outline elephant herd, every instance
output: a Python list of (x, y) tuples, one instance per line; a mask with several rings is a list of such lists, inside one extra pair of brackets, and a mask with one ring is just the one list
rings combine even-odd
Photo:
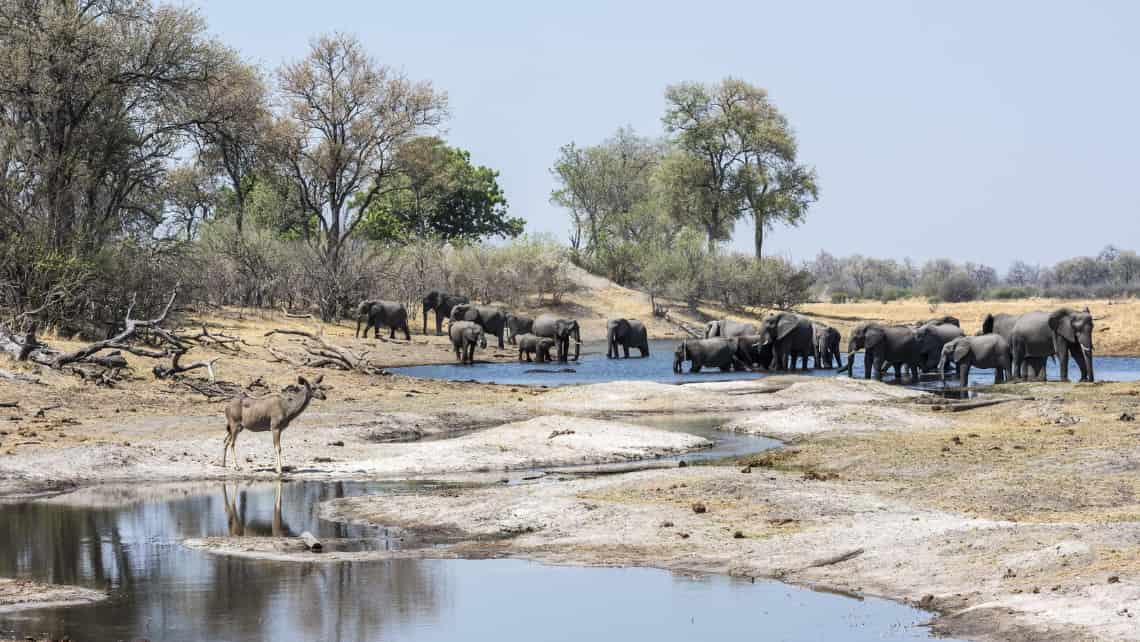
[[(864, 377), (882, 379), (886, 371), (892, 369), (896, 380), (901, 380), (904, 368), (911, 381), (918, 381), (923, 373), (938, 373), (944, 381), (952, 366), (964, 388), (972, 368), (993, 369), (995, 384), (1011, 378), (1045, 380), (1045, 364), (1050, 356), (1059, 360), (1061, 380), (1068, 380), (1069, 357), (1077, 363), (1081, 381), (1094, 381), (1093, 354), (1093, 318), (1087, 307), (1080, 311), (1066, 308), (1015, 315), (1003, 314), (987, 315), (977, 335), (966, 336), (957, 318), (946, 316), (906, 325), (889, 325), (873, 321), (855, 326), (848, 340), (846, 365), (838, 371), (851, 374), (856, 352), (864, 351)], [(842, 365), (838, 330), (787, 311), (765, 317), (759, 325), (726, 320), (713, 321), (706, 325), (705, 338), (684, 341), (675, 349), (673, 371), (681, 372), (683, 362), (690, 361), (692, 373), (706, 367), (716, 367), (723, 371), (752, 369), (773, 370), (806, 369), (811, 358), (816, 369)]]
[[(829, 369), (836, 367), (851, 374), (856, 352), (864, 351), (864, 377), (882, 379), (889, 369), (901, 381), (904, 369), (911, 381), (918, 381), (924, 373), (936, 373), (944, 380), (952, 367), (964, 387), (973, 368), (993, 369), (995, 384), (1011, 378), (1045, 380), (1045, 364), (1051, 356), (1059, 362), (1061, 380), (1068, 380), (1069, 358), (1077, 363), (1081, 381), (1094, 381), (1093, 352), (1093, 318), (1087, 307), (1080, 311), (1067, 308), (1014, 315), (989, 314), (976, 334), (968, 337), (955, 317), (944, 316), (902, 326), (867, 321), (855, 327), (848, 338), (846, 366), (840, 353), (841, 335), (837, 329), (791, 312), (772, 313), (756, 324), (725, 319), (708, 322), (703, 338), (683, 341), (674, 352), (673, 370), (679, 374), (685, 361), (691, 362), (690, 373), (704, 369), (781, 371), (809, 367)], [(443, 319), (448, 318), (448, 333), (458, 361), (472, 364), (475, 347), (487, 348), (487, 335), (496, 337), (501, 350), (507, 342), (517, 346), (519, 361), (579, 360), (582, 334), (577, 320), (547, 313), (534, 318), (513, 314), (502, 307), (472, 304), (467, 297), (433, 290), (423, 298), (423, 331), (427, 334), (429, 313), (435, 311), (436, 335), (442, 334)], [(399, 330), (410, 340), (407, 310), (398, 302), (367, 300), (357, 307), (357, 337), (364, 321), (364, 337), (371, 328), (377, 338), (381, 327), (389, 327), (389, 339)], [(650, 356), (646, 325), (635, 319), (610, 319), (607, 324), (607, 358), (629, 357), (633, 348), (643, 357)]]
[[(487, 335), (496, 337), (500, 350), (508, 342), (519, 347), (519, 361), (547, 361), (554, 359), (563, 362), (569, 361), (572, 347), (574, 361), (580, 357), (581, 331), (577, 320), (546, 313), (535, 318), (514, 314), (498, 306), (472, 304), (468, 297), (434, 290), (423, 297), (423, 333), (428, 334), (428, 315), (434, 311), (437, 336), (442, 334), (444, 318), (448, 319), (448, 334), (458, 361), (467, 364), (472, 363), (475, 347), (487, 348)], [(372, 328), (374, 337), (379, 338), (380, 327), (389, 327), (389, 338), (394, 340), (397, 330), (403, 332), (405, 340), (410, 340), (407, 311), (403, 305), (394, 301), (366, 300), (357, 307), (356, 337), (364, 323), (364, 338)], [(630, 348), (639, 348), (643, 357), (648, 355), (648, 341), (645, 326), (637, 320), (616, 319), (610, 321), (608, 336), (610, 351), (616, 357), (621, 347), (628, 358)]]

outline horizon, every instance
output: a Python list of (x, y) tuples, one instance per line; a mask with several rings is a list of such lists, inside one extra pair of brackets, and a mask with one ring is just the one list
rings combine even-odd
[[(1140, 105), (1140, 92), (1121, 82), (1140, 55), (1140, 45), (1127, 36), (1140, 8), (1122, 3), (1076, 10), (1025, 3), (997, 7), (975, 2), (950, 8), (903, 2), (869, 8), (822, 2), (809, 6), (741, 5), (712, 14), (676, 19), (675, 3), (653, 3), (653, 11), (586, 3), (571, 10), (509, 3), (493, 8), (453, 4), (431, 12), (431, 22), (414, 6), (360, 6), (316, 17), (307, 3), (230, 3), (193, 1), (212, 33), (272, 73), (282, 62), (302, 57), (313, 35), (338, 30), (358, 35), (375, 58), (449, 93), (451, 114), (442, 136), (471, 153), (473, 161), (497, 170), (513, 215), (527, 219), (527, 233), (547, 233), (564, 242), (569, 228), (568, 214), (548, 201), (554, 182), (549, 171), (561, 144), (595, 145), (626, 124), (644, 135), (661, 136), (665, 85), (686, 80), (713, 82), (730, 75), (763, 86), (797, 131), (801, 160), (818, 168), (821, 196), (800, 228), (777, 228), (768, 236), (767, 253), (807, 262), (822, 250), (837, 256), (856, 254), (922, 261), (944, 257), (1007, 268), (1014, 258), (1045, 266), (1073, 256), (1093, 255), (1119, 239), (1140, 236), (1140, 189), (1129, 180), (1140, 129), (1131, 115)], [(753, 47), (742, 24), (780, 24), (780, 29), (757, 33), (770, 43)], [(740, 221), (730, 249), (749, 251), (752, 222)], [(1076, 216), (1081, 228), (1045, 229)], [(991, 229), (956, 247), (964, 231)], [(1075, 119), (1073, 109), (1082, 104), (1096, 105)], [(1041, 229), (1022, 231), (1035, 218)]]

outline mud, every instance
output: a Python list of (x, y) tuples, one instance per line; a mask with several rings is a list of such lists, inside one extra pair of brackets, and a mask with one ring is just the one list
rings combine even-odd
[(106, 594), (100, 591), (77, 587), (53, 584), (44, 584), (22, 579), (8, 579), (0, 578), (0, 612), (9, 612), (30, 609), (58, 606), (75, 606), (92, 603), (107, 598)]

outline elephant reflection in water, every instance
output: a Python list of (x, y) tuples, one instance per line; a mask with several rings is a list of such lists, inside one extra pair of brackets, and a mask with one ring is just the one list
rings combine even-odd
[[(242, 501), (239, 508), (237, 500), (239, 495), (238, 487), (235, 485), (233, 497), (231, 501), (227, 483), (222, 483), (223, 505), (227, 519), (227, 529), (230, 536), (265, 536), (267, 532), (266, 523), (256, 520), (248, 520), (245, 513), (248, 503), (242, 492)], [(272, 520), (268, 529), (269, 534), (275, 537), (293, 537), (292, 529), (282, 520), (282, 499), (283, 481), (276, 481), (275, 496)]]

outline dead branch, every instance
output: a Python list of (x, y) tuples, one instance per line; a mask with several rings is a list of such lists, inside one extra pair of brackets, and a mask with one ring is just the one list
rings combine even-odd
[[(294, 365), (309, 367), (330, 367), (369, 374), (378, 374), (382, 372), (366, 360), (367, 353), (357, 354), (346, 348), (332, 344), (318, 334), (305, 331), (278, 328), (265, 333), (266, 340), (264, 346), (268, 352), (278, 360)], [(271, 337), (278, 334), (303, 337), (302, 347), (308, 356), (301, 361), (277, 352), (271, 346)]]
[[(68, 364), (83, 360), (107, 348), (127, 349), (126, 341), (132, 338), (140, 328), (150, 329), (176, 346), (181, 347), (181, 343), (168, 332), (159, 327), (169, 314), (177, 295), (178, 285), (176, 285), (170, 296), (166, 305), (158, 317), (147, 320), (139, 320), (131, 318), (131, 313), (135, 304), (133, 297), (127, 311), (124, 328), (120, 333), (109, 339), (92, 343), (76, 351), (60, 354), (50, 364), (52, 368), (59, 369)], [(155, 356), (152, 354), (145, 354), (141, 356)], [(137, 352), (128, 349), (132, 354)]]
[(193, 370), (203, 368), (207, 370), (209, 382), (214, 383), (216, 378), (213, 366), (221, 357), (216, 357), (208, 361), (199, 361), (184, 365), (180, 364), (180, 358), (186, 353), (183, 351), (177, 351), (172, 353), (171, 358), (171, 367), (165, 367), (161, 365), (155, 365), (152, 371), (156, 378), (163, 379)]
[(312, 314), (302, 314), (290, 313), (286, 307), (287, 306), (282, 305), (282, 312), (286, 318), (301, 319), (307, 319), (312, 318)]
[(178, 340), (184, 343), (188, 343), (192, 342), (204, 347), (211, 346), (220, 349), (230, 350), (234, 352), (240, 351), (240, 346), (246, 342), (240, 337), (226, 335), (222, 333), (211, 333), (204, 324), (197, 335), (174, 334), (173, 336)]
[(865, 549), (859, 548), (837, 555), (821, 559), (808, 564), (807, 568), (815, 568), (834, 565), (850, 560), (863, 554)]
[(0, 408), (15, 408), (19, 406), (19, 401), (0, 401)]

